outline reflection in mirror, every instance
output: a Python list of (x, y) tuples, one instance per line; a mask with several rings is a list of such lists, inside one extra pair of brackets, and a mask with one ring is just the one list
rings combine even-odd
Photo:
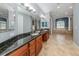
[(37, 19), (35, 19), (35, 30), (37, 30)]
[(7, 20), (4, 18), (0, 17), (0, 29), (6, 29)]
[(36, 21), (36, 30), (40, 30), (40, 20), (38, 18)]
[(7, 27), (7, 23), (8, 15), (8, 10), (6, 9), (0, 8), (0, 32), (6, 31)]
[(36, 24), (37, 22), (37, 30), (39, 31), (41, 29), (40, 26), (40, 17), (38, 17), (37, 20)]
[(35, 31), (35, 21), (33, 17), (32, 18), (32, 31)]
[(34, 18), (32, 20), (32, 31), (35, 31), (40, 30), (40, 19)]

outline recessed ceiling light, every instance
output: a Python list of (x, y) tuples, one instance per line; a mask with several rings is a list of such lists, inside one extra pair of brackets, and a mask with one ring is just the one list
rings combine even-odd
[(46, 17), (42, 14), (39, 16), (44, 18)]
[(68, 7), (71, 9), (72, 9), (72, 6)]
[(60, 6), (57, 6), (57, 8), (60, 8)]
[(24, 3), (24, 6), (29, 7), (30, 7), (30, 4), (28, 3)]

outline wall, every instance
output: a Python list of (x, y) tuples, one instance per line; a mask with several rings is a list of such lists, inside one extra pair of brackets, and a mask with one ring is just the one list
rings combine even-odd
[(74, 6), (73, 15), (73, 39), (76, 44), (79, 45), (79, 4), (75, 4)]
[(70, 28), (72, 32), (73, 29), (73, 16), (71, 16), (70, 19)]
[(32, 30), (32, 21), (31, 16), (26, 14), (25, 16), (24, 14), (23, 25), (23, 31), (24, 33), (29, 32), (33, 31)]
[(18, 14), (18, 20), (17, 18), (18, 22), (18, 34), (24, 33), (23, 32), (23, 15), (19, 13)]

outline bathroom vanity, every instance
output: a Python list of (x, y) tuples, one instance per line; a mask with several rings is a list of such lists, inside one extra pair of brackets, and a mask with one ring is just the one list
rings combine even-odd
[[(47, 31), (42, 30), (44, 31), (40, 31), (39, 34), (35, 34), (38, 32), (34, 33), (29, 33), (31, 32), (27, 33), (21, 34), (9, 39), (6, 41), (1, 43), (0, 46), (1, 50), (0, 48), (0, 55), (1, 55), (4, 56), (2, 55), (9, 56), (37, 56), (40, 52), (42, 48), (43, 44), (43, 41), (46, 40), (46, 42), (49, 36), (48, 32), (49, 33), (48, 29)], [(44, 36), (46, 37), (43, 37)]]

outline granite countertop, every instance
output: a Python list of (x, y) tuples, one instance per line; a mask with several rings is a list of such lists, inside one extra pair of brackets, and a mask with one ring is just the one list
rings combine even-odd
[(16, 49), (25, 44), (26, 44), (31, 41), (35, 38), (39, 36), (41, 34), (37, 35), (33, 35), (35, 36), (29, 35), (25, 36), (27, 37), (22, 37), (14, 38), (12, 41), (12, 39), (7, 41), (0, 44), (0, 55), (3, 56)]
[(31, 35), (32, 33), (25, 34), (21, 35), (19, 35), (8, 40), (4, 42), (0, 43), (0, 55), (3, 56), (4, 56), (14, 50), (20, 47), (25, 44), (26, 44), (36, 38), (40, 35), (46, 32), (47, 31), (42, 31), (37, 35)]
[(32, 40), (34, 40), (32, 39), (36, 37), (28, 36), (26, 37), (21, 39), (17, 41), (12, 45), (5, 50), (5, 51), (0, 54), (1, 55), (5, 55), (14, 50), (25, 44), (26, 44)]

